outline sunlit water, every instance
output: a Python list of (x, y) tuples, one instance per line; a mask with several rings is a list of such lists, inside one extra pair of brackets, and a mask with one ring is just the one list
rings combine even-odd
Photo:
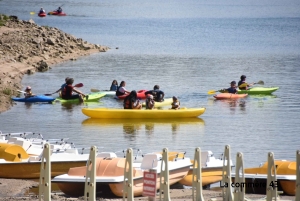
[[(93, 43), (110, 46), (111, 50), (54, 66), (49, 71), (24, 77), (22, 83), (24, 87), (30, 85), (36, 94), (51, 93), (57, 90), (67, 76), (74, 77), (76, 83), (82, 82), (84, 86), (81, 90), (88, 94), (91, 88), (108, 89), (113, 79), (117, 79), (119, 83), (125, 79), (127, 90), (152, 89), (155, 84), (159, 84), (167, 97), (178, 96), (183, 107), (206, 107), (206, 112), (198, 118), (181, 120), (90, 120), (80, 112), (83, 107), (98, 107), (121, 108), (123, 103), (110, 97), (103, 97), (99, 102), (80, 105), (42, 104), (30, 104), (18, 103), (10, 110), (0, 114), (0, 131), (5, 132), (17, 132), (32, 131), (41, 133), (46, 138), (69, 138), (78, 147), (88, 147), (95, 145), (106, 151), (119, 151), (130, 147), (147, 152), (160, 150), (164, 147), (174, 150), (187, 151), (187, 156), (192, 157), (195, 148), (200, 147), (204, 150), (212, 150), (218, 157), (224, 150), (224, 146), (228, 144), (232, 147), (231, 155), (234, 161), (236, 152), (244, 152), (245, 167), (256, 166), (267, 159), (267, 152), (274, 151), (275, 158), (295, 160), (295, 152), (299, 148), (300, 136), (299, 114), (300, 108), (299, 97), (300, 29), (299, 2), (290, 0), (284, 4), (280, 1), (247, 1), (240, 3), (233, 1), (222, 3), (215, 1), (209, 3), (194, 1), (174, 1), (168, 4), (157, 1), (87, 1), (79, 3), (73, 0), (50, 3), (13, 1), (0, 1), (0, 13), (13, 14), (27, 20), (31, 18), (39, 25), (55, 26), (73, 35)], [(215, 101), (213, 96), (206, 94), (210, 90), (216, 90), (227, 87), (232, 80), (238, 81), (241, 74), (246, 74), (249, 82), (264, 81), (266, 86), (277, 86), (281, 88), (270, 96), (252, 96), (234, 101)], [(30, 11), (36, 11), (43, 6), (47, 12), (63, 4), (64, 12), (70, 15), (65, 17), (49, 16), (42, 18), (28, 15)]]

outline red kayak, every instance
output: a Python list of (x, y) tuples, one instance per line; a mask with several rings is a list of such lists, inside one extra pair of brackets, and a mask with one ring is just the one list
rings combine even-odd
[[(141, 90), (137, 91), (137, 98), (140, 99), (146, 99), (146, 97), (145, 92), (148, 90)], [(126, 99), (124, 98), (130, 94), (125, 94), (127, 95), (115, 96), (119, 99)]]
[(44, 12), (40, 13), (37, 15), (40, 17), (46, 17), (46, 13)]
[(49, 15), (53, 15), (62, 16), (66, 16), (66, 13), (62, 12), (60, 13), (56, 11), (52, 11), (47, 14)]
[(216, 100), (229, 99), (233, 99), (244, 98), (249, 94), (239, 94), (225, 93), (221, 93), (214, 96), (214, 98), (218, 99)]

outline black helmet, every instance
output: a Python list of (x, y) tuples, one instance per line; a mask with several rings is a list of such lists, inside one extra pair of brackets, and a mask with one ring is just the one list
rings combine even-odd
[(241, 76), (241, 80), (245, 79), (246, 77), (247, 76), (243, 75)]
[(233, 81), (229, 84), (237, 84), (235, 83), (237, 82)]

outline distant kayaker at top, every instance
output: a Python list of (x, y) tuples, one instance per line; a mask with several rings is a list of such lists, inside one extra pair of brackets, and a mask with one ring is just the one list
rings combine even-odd
[(58, 13), (62, 13), (62, 8), (60, 7), (58, 7), (57, 11)]
[(110, 91), (117, 91), (118, 87), (118, 83), (117, 80), (113, 80), (112, 85), (111, 83)]
[(160, 89), (159, 85), (155, 85), (153, 89), (154, 90), (150, 90), (146, 92), (145, 93), (146, 96), (149, 94), (153, 95), (153, 97), (156, 102), (160, 102), (164, 101), (164, 92), (160, 90)]
[(27, 86), (25, 90), (24, 96), (26, 97), (24, 98), (27, 98), (35, 96), (36, 95), (32, 93), (31, 88), (30, 86)]
[(117, 89), (116, 94), (116, 96), (121, 96), (127, 94), (131, 93), (129, 92), (131, 91), (127, 91), (125, 88), (126, 82), (125, 81), (121, 81), (120, 85)]
[(238, 86), (240, 90), (248, 90), (248, 86), (249, 87), (255, 84), (255, 83), (248, 84), (246, 81), (246, 77), (247, 76), (243, 75), (240, 77), (240, 81), (238, 82)]
[(39, 12), (40, 13), (45, 13), (45, 11), (42, 6)]

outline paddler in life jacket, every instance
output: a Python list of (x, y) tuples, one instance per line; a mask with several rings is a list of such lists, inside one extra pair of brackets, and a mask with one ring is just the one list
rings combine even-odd
[(133, 91), (131, 91), (129, 95), (126, 97), (125, 97), (124, 101), (123, 105), (124, 103), (124, 109), (142, 109), (142, 104), (140, 103), (138, 98), (137, 97), (137, 93), (134, 89)]
[(62, 13), (62, 8), (60, 7), (58, 7), (57, 11), (58, 13)]
[(244, 75), (243, 74), (240, 78), (240, 81), (238, 82), (238, 86), (240, 90), (249, 90), (247, 89), (255, 83), (249, 84), (244, 80), (246, 80), (246, 76)]
[(236, 94), (237, 92), (237, 88), (236, 90), (237, 86), (236, 88), (236, 83), (237, 82), (233, 81), (229, 84), (231, 85), (230, 88), (223, 90), (226, 91), (228, 93)]
[(125, 81), (121, 81), (120, 85), (117, 89), (116, 94), (116, 96), (121, 96), (126, 94), (130, 94), (132, 92), (130, 92), (125, 89), (125, 85), (126, 85)]
[[(73, 78), (69, 78), (66, 82), (66, 85), (62, 91), (62, 98), (67, 100), (70, 99), (75, 99), (79, 98), (80, 102), (83, 102), (83, 99), (86, 95), (80, 91), (74, 88), (72, 85), (74, 81), (74, 79)], [(78, 94), (73, 94), (73, 92), (75, 92)]]
[(41, 13), (45, 13), (45, 10), (41, 7), (40, 11), (38, 12)]

